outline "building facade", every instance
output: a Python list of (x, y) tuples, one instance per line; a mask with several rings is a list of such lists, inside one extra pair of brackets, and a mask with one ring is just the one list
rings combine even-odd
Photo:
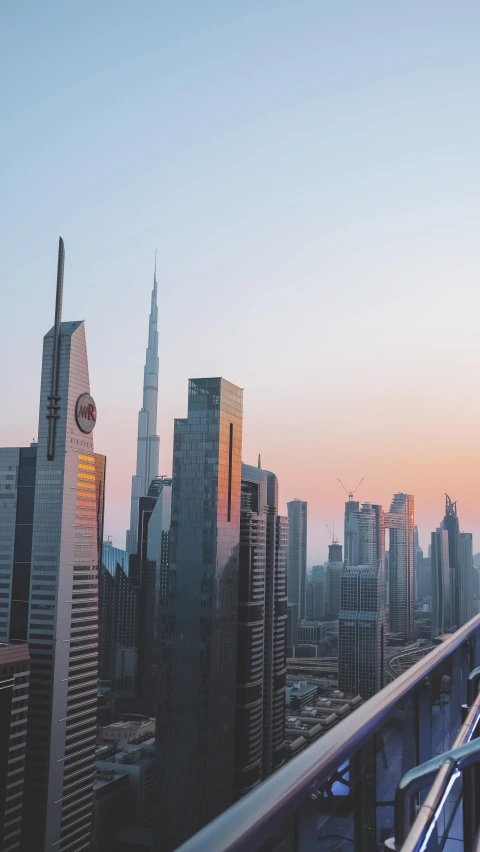
[(240, 797), (283, 763), (286, 660), (286, 558), (288, 531), (288, 521), (277, 516), (278, 490), (276, 477), (272, 473), (242, 463), (242, 480), (240, 542), (235, 742), (235, 795)]
[(300, 620), (305, 619), (306, 603), (306, 569), (307, 547), (307, 502), (296, 499), (287, 504), (289, 527), (287, 573), (287, 585), (288, 603), (298, 603)]
[(414, 619), (415, 580), (414, 571), (415, 560), (414, 541), (414, 499), (413, 495), (398, 493), (394, 496), (389, 512), (385, 513), (385, 526), (389, 531), (389, 574), (388, 578), (389, 598), (389, 632), (407, 639), (413, 639), (415, 634)]
[(358, 538), (358, 533), (356, 525), (356, 516), (360, 508), (359, 502), (349, 499), (345, 504), (344, 527), (344, 560), (347, 565), (354, 565), (358, 564), (357, 542)]
[(170, 550), (166, 595), (160, 603), (160, 636), (157, 726), (157, 803), (156, 848), (165, 852), (173, 849), (230, 805), (234, 797), (235, 702), (237, 643), (240, 524), (242, 422), (242, 390), (221, 378), (189, 380), (188, 418), (175, 420), (174, 433)]
[[(26, 739), (27, 731), (30, 663), (27, 644), (15, 644), (0, 647), (0, 847), (3, 852), (11, 852), (22, 849), (22, 821)], [(0, 489), (0, 506), (3, 497)]]
[(358, 556), (365, 561), (357, 566), (344, 566), (341, 577), (341, 600), (339, 618), (339, 688), (350, 694), (360, 694), (365, 700), (378, 692), (384, 685), (385, 649), (386, 633), (384, 549), (385, 545), (384, 518), (381, 505), (363, 504), (356, 518), (358, 534)]
[(431, 536), (431, 570), (432, 586), (431, 590), (432, 602), (432, 638), (439, 636), (452, 629), (454, 617), (454, 578), (450, 567), (448, 531), (439, 527)]

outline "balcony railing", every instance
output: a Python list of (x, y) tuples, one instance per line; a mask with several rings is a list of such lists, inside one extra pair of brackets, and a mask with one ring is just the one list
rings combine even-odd
[(480, 772), (480, 740), (475, 740), (480, 704), (476, 668), (480, 666), (480, 619), (478, 615), (354, 712), (184, 844), (178, 852), (324, 852), (373, 852), (391, 848), (405, 852), (480, 852), (480, 842), (474, 838), (478, 828), (476, 801), (480, 812)]

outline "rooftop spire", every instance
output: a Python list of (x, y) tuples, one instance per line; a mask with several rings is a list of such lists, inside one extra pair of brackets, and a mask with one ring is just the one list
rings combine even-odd
[(58, 390), (58, 374), (60, 330), (62, 313), (64, 273), (65, 252), (63, 239), (60, 235), (59, 240), (57, 271), (55, 313), (54, 328), (53, 351), (50, 395), (48, 398), (47, 412), (48, 426), (48, 440), (47, 457), (50, 462), (54, 459), (55, 447), (56, 422), (58, 418), (59, 403)]

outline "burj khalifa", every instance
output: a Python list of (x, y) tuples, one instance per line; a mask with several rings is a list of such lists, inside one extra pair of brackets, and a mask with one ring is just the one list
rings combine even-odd
[(136, 474), (132, 478), (130, 527), (126, 535), (126, 549), (128, 553), (135, 553), (137, 549), (139, 507), (139, 499), (147, 494), (150, 485), (154, 477), (158, 476), (160, 437), (156, 434), (157, 422), (158, 380), (159, 369), (158, 348), (158, 332), (157, 327), (158, 319), (156, 261), (155, 266), (149, 323), (148, 345), (146, 351), (146, 359), (144, 371), (143, 396), (143, 404), (138, 417), (138, 428)]

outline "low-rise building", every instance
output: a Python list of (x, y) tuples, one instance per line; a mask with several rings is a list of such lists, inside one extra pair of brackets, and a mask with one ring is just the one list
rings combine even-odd
[(103, 727), (97, 728), (97, 741), (99, 745), (110, 744), (125, 744), (138, 742), (145, 738), (149, 738), (155, 735), (155, 719), (150, 717), (136, 716), (128, 716)]

